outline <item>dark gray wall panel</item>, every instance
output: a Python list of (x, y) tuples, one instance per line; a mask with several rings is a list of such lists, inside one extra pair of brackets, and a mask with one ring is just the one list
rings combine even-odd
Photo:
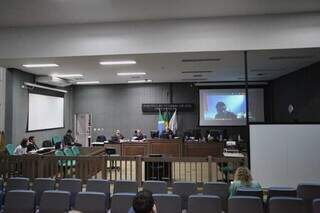
[(71, 91), (65, 95), (65, 128), (63, 129), (48, 130), (44, 131), (26, 132), (28, 112), (28, 93), (27, 89), (20, 88), (24, 82), (34, 83), (34, 75), (17, 70), (9, 69), (7, 77), (6, 106), (6, 117), (7, 115), (6, 124), (6, 137), (8, 143), (12, 143), (16, 145), (20, 143), (21, 139), (33, 135), (36, 137), (37, 144), (41, 145), (42, 141), (50, 138), (55, 135), (64, 135), (67, 129), (72, 128), (72, 91)]
[(151, 130), (157, 129), (157, 115), (153, 114), (142, 114), (141, 103), (169, 103), (169, 84), (142, 84), (137, 85), (112, 85), (90, 86), (78, 86), (74, 87), (74, 113), (91, 113), (93, 116), (93, 128), (103, 128), (105, 131), (97, 132), (93, 132), (93, 138), (95, 139), (97, 135), (102, 134), (110, 137), (116, 129), (120, 129), (126, 137), (131, 137), (135, 128), (141, 128), (149, 136), (150, 129)]

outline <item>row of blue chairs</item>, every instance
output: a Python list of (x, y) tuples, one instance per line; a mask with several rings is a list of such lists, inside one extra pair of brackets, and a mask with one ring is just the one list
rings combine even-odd
[[(290, 197), (295, 198), (297, 197), (303, 199), (305, 212), (312, 212), (313, 204), (312, 205), (313, 200), (320, 197), (320, 185), (312, 184), (300, 184), (297, 189), (282, 187), (271, 187), (268, 191), (267, 205), (271, 197)], [(226, 211), (228, 207), (228, 186), (226, 183), (214, 182), (206, 183), (205, 182), (202, 193), (205, 195), (217, 195), (221, 200), (221, 205), (223, 210)], [(181, 200), (181, 209), (188, 209), (188, 201), (190, 196), (198, 193), (196, 184), (191, 182), (174, 182), (172, 193), (180, 196)], [(59, 186), (57, 189), (71, 192), (71, 205), (74, 206), (76, 194), (82, 191), (81, 179), (63, 179), (59, 181)], [(86, 187), (86, 191), (100, 192), (105, 194), (107, 202), (107, 207), (109, 207), (110, 193), (110, 181), (93, 179), (88, 181)], [(48, 190), (54, 190), (56, 183), (54, 179), (44, 178), (39, 178), (34, 181), (32, 188), (36, 193), (36, 203), (39, 204), (40, 198), (43, 191)], [(113, 193), (131, 193), (135, 194), (138, 190), (138, 183), (134, 181), (115, 181)], [(167, 186), (166, 182), (160, 181), (147, 181), (143, 183), (143, 188), (157, 194), (167, 194)], [(21, 189), (24, 190), (29, 190), (29, 180), (26, 178), (10, 178), (7, 182), (6, 191)], [(257, 197), (263, 200), (263, 194), (262, 190), (259, 190), (242, 188), (237, 191), (237, 196), (246, 196)], [(3, 188), (1, 183), (0, 185), (0, 190)]]
[[(35, 202), (36, 193), (34, 191), (26, 190), (11, 190), (6, 196), (4, 208), (4, 213), (17, 213), (21, 212), (26, 213), (34, 213), (37, 209), (39, 213), (68, 212), (70, 209), (70, 200), (71, 196), (70, 192), (57, 190), (44, 191), (38, 208), (36, 207)], [(76, 196), (75, 205), (73, 209), (87, 213), (105, 213), (109, 210), (106, 204), (106, 198), (105, 194), (97, 192), (79, 192)], [(212, 195), (192, 195), (188, 197), (188, 213), (222, 213), (222, 203), (220, 197)], [(247, 196), (235, 196), (228, 199), (228, 213), (264, 213), (264, 210), (262, 201), (259, 197)], [(270, 213), (309, 213), (304, 210), (302, 198), (282, 197), (274, 197), (269, 200), (268, 211)], [(158, 213), (182, 213), (181, 196), (174, 194), (153, 194)], [(111, 213), (127, 213), (131, 207), (135, 193), (115, 193), (111, 198)], [(320, 199), (315, 199), (313, 202), (313, 211), (309, 212), (319, 213), (320, 209)]]

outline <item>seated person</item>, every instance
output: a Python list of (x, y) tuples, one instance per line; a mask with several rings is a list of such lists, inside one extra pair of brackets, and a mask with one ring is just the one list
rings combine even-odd
[(118, 138), (119, 141), (124, 139), (124, 137), (121, 133), (119, 129), (118, 130), (117, 129), (114, 135), (114, 136)]
[(154, 200), (150, 191), (146, 190), (141, 190), (143, 191), (138, 192), (134, 198), (132, 204), (132, 208), (129, 209), (128, 213), (157, 213), (157, 212)]
[(253, 181), (252, 178), (250, 171), (247, 167), (239, 167), (236, 171), (234, 177), (234, 182), (230, 185), (229, 189), (229, 193), (230, 197), (235, 195), (237, 191), (240, 187), (253, 188), (257, 189), (261, 189), (261, 185), (256, 181)]
[(173, 139), (174, 138), (174, 134), (172, 130), (168, 127), (167, 127), (162, 131), (161, 136), (161, 138), (168, 139)]
[(144, 136), (141, 130), (142, 129), (137, 129), (137, 131), (136, 129), (133, 137), (133, 140), (143, 140), (144, 138)]
[(34, 151), (32, 150), (37, 150), (40, 148), (36, 145), (35, 141), (35, 137), (34, 136), (30, 136), (28, 140), (27, 147), (27, 152)]
[(63, 141), (64, 146), (83, 146), (80, 144), (75, 142), (75, 140), (73, 136), (72, 135), (72, 130), (69, 129), (66, 134), (65, 136), (64, 134)]
[(27, 154), (27, 146), (28, 140), (27, 138), (23, 138), (19, 146), (16, 147), (14, 151), (14, 155), (22, 155)]

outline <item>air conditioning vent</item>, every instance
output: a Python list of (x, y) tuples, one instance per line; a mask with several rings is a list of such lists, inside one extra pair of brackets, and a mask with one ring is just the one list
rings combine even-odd
[(36, 77), (36, 82), (39, 83), (53, 86), (62, 87), (70, 86), (71, 84), (71, 82), (67, 80), (55, 77), (49, 76), (38, 76), (40, 77)]
[(202, 77), (204, 75), (198, 74), (194, 75), (193, 76), (193, 77), (198, 78)]
[(219, 58), (205, 58), (203, 59), (182, 59), (182, 62), (214, 62), (222, 60)]
[(183, 71), (180, 73), (187, 74), (200, 73), (210, 73), (214, 71)]
[(303, 55), (301, 56), (281, 56), (269, 57), (269, 60), (293, 60), (310, 59), (315, 57), (312, 55)]

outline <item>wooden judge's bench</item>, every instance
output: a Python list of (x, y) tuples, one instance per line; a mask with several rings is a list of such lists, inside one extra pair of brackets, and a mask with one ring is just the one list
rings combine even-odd
[(208, 142), (210, 143), (202, 142), (185, 142), (181, 139), (149, 139), (142, 142), (125, 142), (117, 144), (105, 144), (105, 148), (111, 148), (116, 149), (116, 152), (122, 156), (134, 156), (138, 155), (147, 156), (153, 154), (160, 154), (164, 155), (168, 157), (206, 157), (204, 156), (220, 157), (222, 156), (224, 147), (223, 143), (215, 142)]

